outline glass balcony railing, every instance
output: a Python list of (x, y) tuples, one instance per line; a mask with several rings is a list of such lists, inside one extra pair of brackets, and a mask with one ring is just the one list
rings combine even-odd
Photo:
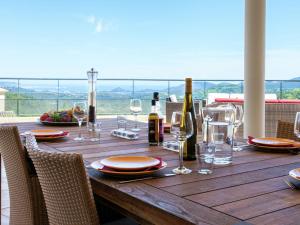
[[(87, 79), (55, 79), (33, 78), (0, 78), (0, 88), (7, 90), (7, 92), (0, 89), (0, 111), (12, 111), (19, 116), (35, 116), (51, 110), (59, 110), (68, 109), (72, 107), (75, 101), (87, 99)], [(172, 94), (176, 95), (179, 100), (184, 96), (184, 80), (166, 79), (99, 79), (97, 83), (97, 113), (101, 115), (114, 114), (129, 114), (129, 100), (132, 98), (138, 98), (142, 99), (143, 107), (143, 114), (147, 114), (150, 110), (150, 102), (154, 91), (160, 92), (160, 96), (162, 103), (162, 111), (165, 112), (165, 99)], [(195, 99), (206, 99), (209, 93), (243, 93), (243, 80), (193, 80), (193, 95)], [(265, 85), (266, 93), (276, 94), (278, 99), (300, 99), (300, 80), (266, 80)]]

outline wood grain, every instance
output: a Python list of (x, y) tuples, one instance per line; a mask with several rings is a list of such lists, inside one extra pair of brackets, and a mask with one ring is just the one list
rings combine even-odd
[(300, 205), (296, 205), (298, 206), (291, 207), (277, 211), (273, 213), (266, 214), (249, 220), (250, 223), (254, 225), (271, 225), (269, 224), (276, 225), (299, 225), (300, 217)]
[(300, 204), (300, 192), (289, 189), (285, 189), (287, 190), (282, 190), (255, 197), (242, 200), (214, 207), (217, 210), (222, 212), (227, 213), (238, 218), (245, 220), (279, 210), (285, 208), (291, 207)]
[[(279, 225), (284, 224), (299, 225), (300, 215), (299, 217), (300, 192), (289, 189), (282, 180), (288, 174), (289, 170), (300, 166), (300, 156), (285, 154), (274, 154), (247, 150), (234, 153), (233, 164), (225, 167), (216, 167), (212, 175), (201, 175), (197, 173), (198, 166), (197, 161), (184, 162), (186, 166), (194, 170), (192, 174), (133, 182), (134, 183), (118, 184), (120, 180), (126, 179), (108, 177), (95, 170), (89, 170), (92, 186), (94, 193), (109, 202), (123, 213), (133, 217), (142, 224), (173, 225), (198, 224), (209, 225), (231, 225), (243, 222), (258, 225), (265, 225), (270, 224)], [(83, 135), (88, 138), (83, 142), (76, 142), (72, 140), (78, 133), (78, 127), (61, 127), (61, 129), (70, 131), (70, 137), (60, 141), (50, 142), (40, 142), (40, 147), (48, 151), (56, 151), (82, 154), (87, 163), (114, 155), (144, 155), (160, 157), (169, 164), (163, 172), (167, 173), (178, 165), (178, 153), (165, 150), (161, 147), (149, 147), (147, 143), (147, 137), (144, 124), (138, 140), (130, 141), (110, 136), (110, 131), (116, 128), (116, 121), (111, 120), (102, 120), (103, 130), (100, 143), (88, 141), (89, 133), (83, 128)], [(33, 123), (22, 123), (18, 125), (21, 131), (37, 128), (41, 129), (46, 127)], [(173, 138), (165, 136), (168, 140)]]

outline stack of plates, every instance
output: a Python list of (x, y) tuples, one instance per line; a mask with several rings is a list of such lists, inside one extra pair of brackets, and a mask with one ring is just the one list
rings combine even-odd
[(289, 173), (289, 179), (296, 187), (300, 188), (300, 168), (298, 168), (291, 170)]
[(249, 144), (253, 145), (256, 149), (260, 150), (275, 151), (275, 152), (278, 151), (282, 152), (285, 151), (289, 152), (292, 150), (299, 149), (299, 144), (293, 140), (288, 139), (278, 138), (268, 137), (270, 138), (255, 138), (251, 140), (249, 140)]
[(39, 129), (35, 130), (27, 131), (33, 134), (37, 140), (43, 141), (52, 140), (60, 139), (65, 137), (68, 136), (69, 132), (62, 131), (58, 130), (50, 129), (44, 129), (38, 130)]
[(143, 156), (114, 156), (110, 157), (100, 160), (94, 161), (91, 165), (91, 167), (102, 172), (102, 173), (110, 175), (123, 175), (128, 176), (141, 175), (149, 175), (163, 169), (167, 167), (167, 163), (159, 159), (151, 157)]

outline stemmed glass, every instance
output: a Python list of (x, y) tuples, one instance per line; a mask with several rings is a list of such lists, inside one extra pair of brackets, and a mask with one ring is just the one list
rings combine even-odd
[(300, 137), (300, 112), (297, 112), (296, 114), (294, 126), (294, 133), (299, 139)]
[(203, 134), (203, 141), (207, 143), (208, 145), (208, 130), (209, 122), (212, 121), (215, 113), (214, 112), (210, 107), (204, 107), (201, 109), (201, 113), (203, 120), (203, 128), (202, 126)]
[(130, 104), (130, 109), (131, 113), (135, 116), (135, 127), (130, 130), (135, 131), (140, 131), (139, 127), (138, 129), (137, 121), (137, 117), (140, 112), (141, 114), (142, 109), (142, 106), (141, 99), (131, 99)]
[(189, 169), (183, 166), (183, 156), (184, 146), (186, 139), (193, 135), (194, 131), (192, 119), (190, 111), (185, 114), (180, 113), (182, 112), (173, 112), (171, 122), (171, 132), (179, 143), (179, 167), (172, 170), (176, 174), (187, 174), (191, 173), (192, 170)]
[(83, 139), (81, 129), (83, 120), (87, 118), (87, 106), (86, 102), (82, 101), (80, 102), (75, 102), (73, 108), (73, 116), (77, 119), (79, 127), (79, 131), (78, 136), (73, 140), (80, 141), (84, 140), (84, 137)]
[(233, 151), (241, 151), (242, 149), (243, 148), (239, 147), (235, 141), (236, 139), (236, 134), (238, 127), (242, 125), (243, 121), (244, 113), (242, 106), (243, 105), (233, 105), (235, 106), (234, 113), (234, 119), (233, 126), (234, 124), (233, 141)]

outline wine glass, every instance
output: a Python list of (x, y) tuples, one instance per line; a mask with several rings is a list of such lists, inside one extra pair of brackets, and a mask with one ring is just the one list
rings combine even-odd
[(130, 104), (130, 109), (131, 113), (135, 116), (135, 127), (132, 129), (130, 130), (135, 131), (140, 131), (139, 127), (138, 129), (137, 121), (137, 117), (140, 112), (141, 114), (142, 109), (142, 106), (141, 99), (131, 99)]
[(75, 102), (73, 108), (73, 116), (77, 119), (79, 127), (79, 131), (78, 136), (73, 140), (80, 141), (84, 140), (84, 137), (83, 139), (81, 129), (83, 120), (87, 118), (87, 107), (86, 102), (82, 101), (80, 102)]
[(184, 145), (186, 140), (193, 135), (194, 131), (192, 119), (190, 111), (184, 114), (181, 112), (173, 112), (171, 122), (171, 132), (179, 143), (179, 167), (172, 170), (176, 174), (187, 174), (191, 173), (192, 170), (189, 169), (183, 166), (183, 157)]
[(234, 124), (233, 141), (233, 151), (241, 151), (242, 149), (243, 148), (239, 147), (235, 141), (236, 139), (236, 134), (238, 127), (242, 125), (243, 121), (244, 113), (242, 105), (234, 105), (235, 109), (234, 110), (234, 119), (233, 126)]
[(300, 112), (297, 112), (296, 114), (294, 126), (294, 133), (299, 139), (300, 137)]
[(209, 122), (213, 120), (215, 112), (214, 111), (211, 107), (207, 106), (208, 107), (203, 107), (201, 110), (201, 115), (203, 119), (202, 134), (203, 132), (203, 141), (207, 143), (208, 143), (208, 130)]

